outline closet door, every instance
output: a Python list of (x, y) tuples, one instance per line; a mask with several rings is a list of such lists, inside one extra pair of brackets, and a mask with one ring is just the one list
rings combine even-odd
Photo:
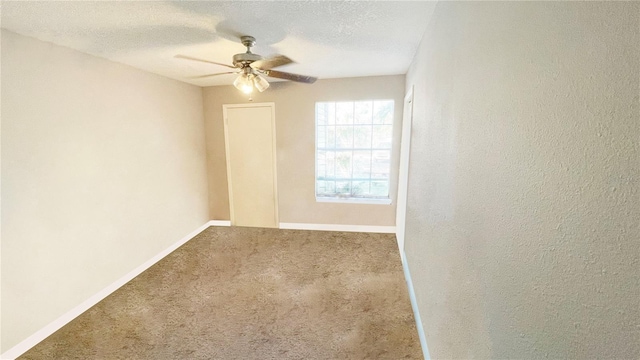
[(275, 115), (275, 107), (273, 103), (224, 105), (223, 109), (225, 132), (227, 171), (228, 180), (231, 224), (237, 226), (278, 228), (276, 166)]

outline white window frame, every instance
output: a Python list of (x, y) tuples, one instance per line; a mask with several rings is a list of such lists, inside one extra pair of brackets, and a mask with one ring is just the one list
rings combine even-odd
[[(315, 197), (317, 202), (334, 203), (367, 204), (371, 204), (388, 205), (392, 203), (391, 194), (391, 160), (393, 153), (393, 130), (395, 127), (395, 108), (396, 104), (394, 99), (364, 99), (360, 100), (322, 101), (316, 102), (314, 108), (314, 147), (315, 145), (314, 158), (315, 169), (314, 178), (314, 189)], [(393, 102), (392, 120), (391, 124), (387, 124), (392, 126), (392, 132), (391, 139), (392, 143), (390, 148), (381, 150), (389, 151), (389, 158), (388, 180), (388, 192), (386, 197), (350, 196), (333, 195), (335, 196), (318, 195), (318, 119), (317, 114), (318, 108), (318, 104), (333, 103), (335, 104), (349, 102), (354, 103), (364, 101), (389, 101)], [(373, 147), (361, 149), (366, 150), (375, 151)], [(370, 176), (369, 182), (373, 181)]]

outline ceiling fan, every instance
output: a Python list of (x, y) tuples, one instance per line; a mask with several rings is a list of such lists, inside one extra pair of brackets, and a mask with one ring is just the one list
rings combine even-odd
[(257, 54), (251, 53), (251, 47), (255, 46), (256, 39), (251, 36), (241, 36), (241, 43), (247, 48), (247, 52), (233, 55), (233, 66), (225, 64), (202, 59), (195, 58), (183, 55), (177, 55), (174, 57), (178, 58), (208, 63), (227, 67), (235, 69), (235, 71), (203, 75), (194, 77), (195, 78), (204, 78), (214, 76), (229, 74), (237, 74), (239, 75), (234, 82), (234, 86), (243, 92), (248, 94), (252, 92), (254, 87), (262, 92), (269, 87), (269, 83), (262, 75), (270, 77), (311, 84), (315, 82), (318, 78), (274, 70), (274, 68), (292, 63), (294, 61), (283, 55), (275, 55), (265, 58)]

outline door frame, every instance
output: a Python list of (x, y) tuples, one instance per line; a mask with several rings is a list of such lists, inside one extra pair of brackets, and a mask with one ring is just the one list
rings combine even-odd
[(228, 122), (228, 118), (227, 113), (228, 109), (266, 107), (271, 107), (272, 143), (273, 169), (273, 182), (274, 204), (275, 208), (274, 211), (276, 228), (279, 228), (279, 203), (277, 187), (277, 169), (276, 136), (275, 103), (273, 102), (265, 102), (263, 103), (227, 104), (223, 104), (223, 118), (224, 128), (225, 150), (225, 158), (227, 174), (228, 192), (229, 197), (230, 217), (231, 226), (234, 226), (235, 219), (233, 203), (233, 195), (231, 177), (231, 170), (229, 145)]
[[(403, 110), (403, 115), (402, 132), (400, 148), (399, 174), (398, 179), (398, 189), (396, 211), (396, 236), (401, 257), (402, 262), (405, 263), (405, 256), (404, 247), (406, 231), (406, 217), (408, 197), (409, 166), (411, 142), (411, 135), (413, 118), (414, 98), (414, 86), (411, 87), (404, 97)], [(410, 104), (410, 109), (408, 109), (407, 104)]]

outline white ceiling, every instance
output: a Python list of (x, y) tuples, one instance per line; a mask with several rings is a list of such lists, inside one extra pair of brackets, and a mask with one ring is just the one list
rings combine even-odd
[(192, 76), (228, 71), (228, 68), (174, 58), (179, 54), (230, 64), (232, 55), (246, 50), (239, 42), (239, 35), (252, 35), (258, 40), (253, 52), (265, 56), (279, 53), (291, 58), (297, 63), (277, 68), (279, 70), (325, 78), (405, 74), (410, 64), (436, 2), (419, 1), (403, 2), (372, 1), (350, 2), (322, 1), (198, 1), (37, 1), (2, 1), (1, 5), (1, 27), (17, 33), (71, 48), (171, 78), (202, 86), (230, 84), (236, 76), (226, 75), (202, 79), (188, 79)]

